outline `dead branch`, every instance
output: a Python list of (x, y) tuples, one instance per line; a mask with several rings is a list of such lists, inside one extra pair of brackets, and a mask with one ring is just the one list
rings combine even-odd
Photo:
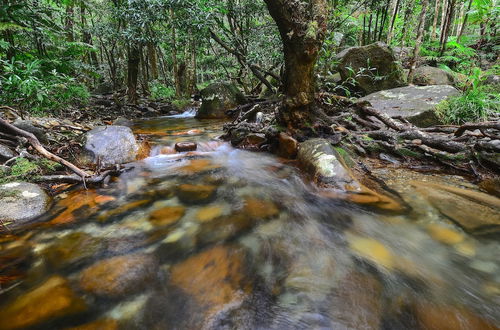
[(23, 130), (16, 127), (4, 120), (0, 118), (0, 125), (14, 133), (27, 139), (32, 146), (43, 156), (48, 159), (56, 162), (66, 167), (73, 172), (79, 176), (83, 178), (89, 177), (90, 175), (73, 164), (51, 153), (44, 148), (37, 138), (33, 134)]
[(49, 182), (70, 183), (76, 183), (95, 184), (99, 184), (105, 181), (109, 177), (115, 174), (119, 174), (120, 173), (113, 173), (117, 171), (112, 171), (108, 170), (100, 174), (100, 175), (87, 178), (83, 178), (77, 175), (54, 175), (40, 176), (34, 179), (34, 181), (41, 182)]
[(500, 124), (499, 120), (494, 122), (472, 123), (461, 125), (456, 131), (454, 135), (458, 137), (464, 134), (464, 132), (468, 130), (483, 129), (493, 129), (500, 130)]
[(375, 117), (389, 127), (397, 131), (403, 131), (407, 129), (412, 128), (413, 125), (409, 125), (401, 124), (391, 118), (387, 115), (380, 112), (375, 109), (367, 102), (359, 102), (354, 105), (366, 115)]

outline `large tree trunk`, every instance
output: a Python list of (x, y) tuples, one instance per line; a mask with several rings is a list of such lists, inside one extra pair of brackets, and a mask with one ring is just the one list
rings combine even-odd
[(314, 68), (326, 34), (328, 9), (327, 0), (294, 1), (286, 0), (265, 0), (270, 13), (278, 27), (283, 45), (285, 64), (284, 85), (285, 101), (281, 111), (282, 120), (291, 128), (304, 126), (312, 120), (311, 108), (315, 99), (315, 85)]
[(141, 48), (137, 45), (131, 43), (128, 48), (128, 62), (127, 85), (127, 91), (128, 99), (129, 103), (135, 104), (138, 98), (137, 91), (138, 80), (139, 70), (141, 55)]
[(436, 0), (435, 5), (434, 12), (432, 29), (431, 36), (431, 40), (433, 40), (437, 38), (437, 26), (439, 15), (439, 11), (441, 4), (441, 0)]

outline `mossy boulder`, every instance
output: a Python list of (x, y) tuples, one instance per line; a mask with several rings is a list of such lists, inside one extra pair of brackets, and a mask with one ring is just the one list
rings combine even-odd
[(392, 50), (384, 43), (378, 42), (366, 46), (349, 48), (338, 54), (336, 58), (339, 62), (338, 69), (343, 81), (353, 78), (356, 83), (355, 87), (360, 93), (368, 94), (379, 91), (389, 89), (406, 86), (407, 84), (404, 78), (403, 68), (396, 59)]
[(97, 127), (85, 134), (84, 141), (84, 153), (80, 160), (84, 163), (99, 164), (103, 166), (111, 166), (116, 164), (120, 164), (132, 162), (136, 160), (139, 150), (139, 146), (133, 133), (129, 127), (121, 126), (103, 126), (101, 127)]
[(428, 66), (423, 66), (416, 69), (414, 73), (413, 80), (412, 82), (417, 85), (425, 86), (432, 85), (452, 85), (456, 82), (452, 74), (442, 69), (434, 67)]
[(235, 85), (226, 83), (214, 83), (201, 91), (202, 104), (195, 118), (204, 119), (222, 119), (227, 118), (226, 111), (246, 102), (245, 96), (241, 92)]

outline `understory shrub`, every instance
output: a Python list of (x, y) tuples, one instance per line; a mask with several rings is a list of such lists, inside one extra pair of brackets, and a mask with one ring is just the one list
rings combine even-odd
[(28, 62), (16, 61), (9, 62), (4, 60), (0, 60), (0, 103), (5, 105), (14, 106), (34, 114), (55, 113), (59, 110), (71, 104), (84, 105), (90, 100), (90, 94), (86, 86), (78, 82), (72, 78), (55, 70), (47, 71), (43, 64), (43, 60), (33, 60)]
[(153, 99), (158, 101), (163, 100), (170, 100), (174, 98), (176, 94), (175, 90), (173, 87), (167, 86), (160, 82), (156, 81), (151, 84), (150, 88), (152, 100)]
[(500, 113), (500, 98), (499, 94), (494, 92), (487, 86), (482, 86), (477, 88), (473, 88), (465, 91), (462, 95), (454, 97), (440, 103), (437, 108), (437, 114), (444, 123), (449, 124), (462, 124), (468, 122), (486, 121), (489, 117), (495, 113)]

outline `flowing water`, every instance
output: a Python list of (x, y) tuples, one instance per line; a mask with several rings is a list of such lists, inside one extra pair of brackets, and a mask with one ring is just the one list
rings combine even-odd
[[(267, 154), (238, 150), (216, 139), (222, 123), (215, 121), (199, 121), (185, 115), (138, 122), (133, 130), (148, 137), (152, 144), (150, 157), (133, 164), (120, 178), (99, 189), (77, 189), (61, 193), (46, 218), (28, 231), (0, 237), (0, 257), (11, 262), (1, 269), (0, 328), (85, 329), (494, 329), (500, 325), (500, 245), (495, 236), (471, 236), (444, 217), (421, 191), (410, 187), (409, 180), (445, 183), (478, 190), (459, 178), (427, 175), (383, 168), (378, 170), (413, 209), (404, 214), (391, 215), (325, 196), (298, 171), (294, 164)], [(198, 142), (198, 151), (176, 154), (172, 144), (183, 141)]]

